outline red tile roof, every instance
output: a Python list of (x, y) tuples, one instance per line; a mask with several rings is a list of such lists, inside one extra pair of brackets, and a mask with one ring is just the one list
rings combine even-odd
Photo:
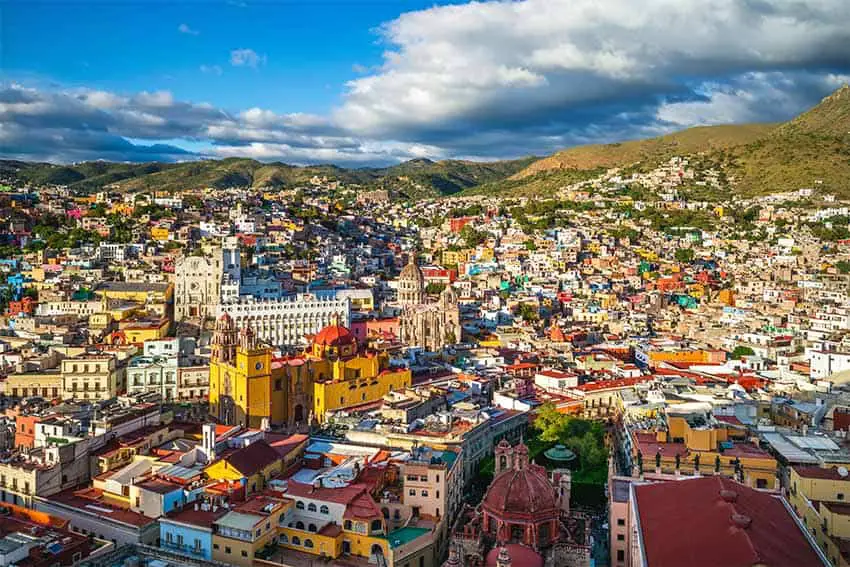
[(654, 567), (749, 567), (760, 564), (776, 567), (822, 567), (823, 563), (780, 498), (772, 494), (759, 491), (721, 477), (711, 476), (680, 481), (635, 486), (636, 505), (646, 562)]
[(281, 458), (277, 451), (264, 441), (257, 441), (224, 457), (231, 467), (233, 467), (246, 477), (250, 477)]
[(808, 478), (828, 480), (839, 480), (850, 481), (850, 476), (841, 476), (838, 471), (838, 467), (829, 467), (827, 468), (815, 466), (796, 466), (792, 468), (798, 475), (804, 478)]

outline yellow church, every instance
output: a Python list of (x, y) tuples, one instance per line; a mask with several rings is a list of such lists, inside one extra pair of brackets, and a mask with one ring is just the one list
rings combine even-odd
[(391, 367), (387, 353), (361, 350), (351, 331), (335, 322), (320, 331), (303, 354), (295, 357), (274, 358), (270, 347), (259, 344), (250, 326), (237, 331), (231, 317), (225, 313), (217, 322), (213, 337), (210, 367), (210, 414), (221, 423), (261, 427), (266, 418), (271, 424), (297, 426), (326, 421), (327, 412), (375, 402), (391, 391), (411, 386), (410, 369)]

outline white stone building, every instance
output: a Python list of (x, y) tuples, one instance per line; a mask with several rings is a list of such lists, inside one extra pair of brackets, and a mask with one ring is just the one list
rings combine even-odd
[(218, 309), (217, 316), (227, 313), (233, 318), (236, 328), (243, 328), (250, 325), (254, 330), (258, 339), (274, 346), (292, 346), (305, 344), (305, 336), (314, 334), (326, 326), (330, 325), (335, 315), (339, 317), (339, 324), (346, 327), (350, 326), (350, 302), (348, 298), (319, 298), (312, 294), (306, 293), (294, 296), (272, 300), (258, 300), (243, 297), (237, 302), (221, 304)]

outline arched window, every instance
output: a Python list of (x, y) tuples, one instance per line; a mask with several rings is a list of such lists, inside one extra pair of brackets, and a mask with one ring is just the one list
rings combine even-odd
[(299, 501), (296, 502), (296, 508), (300, 510), (304, 510), (305, 507), (304, 502), (299, 500)]
[(507, 459), (505, 455), (501, 455), (500, 458), (500, 470), (503, 470), (507, 468)]
[(284, 544), (288, 543), (288, 536), (284, 533), (283, 533), (280, 535), (279, 542)]
[(300, 545), (300, 538), (296, 536), (293, 536), (292, 539), (292, 545)]
[(328, 506), (324, 505), (322, 505), (320, 509), (320, 512), (323, 514), (329, 514), (329, 510)]
[(317, 507), (314, 503), (310, 503), (307, 507), (307, 510), (311, 512), (315, 512), (317, 511)]
[(297, 521), (296, 524), (296, 529), (303, 530), (304, 528), (304, 523), (301, 521)]
[(313, 533), (317, 532), (317, 527), (315, 524), (311, 523), (310, 523), (307, 530)]
[(305, 547), (308, 548), (313, 548), (314, 546), (313, 542), (309, 539), (305, 539), (304, 544)]

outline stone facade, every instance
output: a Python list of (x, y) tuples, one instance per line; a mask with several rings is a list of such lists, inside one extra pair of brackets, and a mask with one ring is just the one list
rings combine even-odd
[(411, 345), (420, 346), (429, 351), (439, 351), (446, 345), (456, 343), (461, 340), (461, 333), (460, 316), (457, 295), (451, 287), (447, 287), (441, 294), (439, 300), (435, 303), (407, 304), (403, 308), (400, 320), (400, 333), (401, 339)]
[(216, 249), (210, 258), (191, 256), (180, 259), (175, 266), (175, 282), (174, 301), (175, 321), (181, 321), (188, 318), (198, 318), (203, 319), (215, 316), (215, 310), (220, 301), (221, 293), (221, 283), (223, 275), (223, 257), (221, 249)]

